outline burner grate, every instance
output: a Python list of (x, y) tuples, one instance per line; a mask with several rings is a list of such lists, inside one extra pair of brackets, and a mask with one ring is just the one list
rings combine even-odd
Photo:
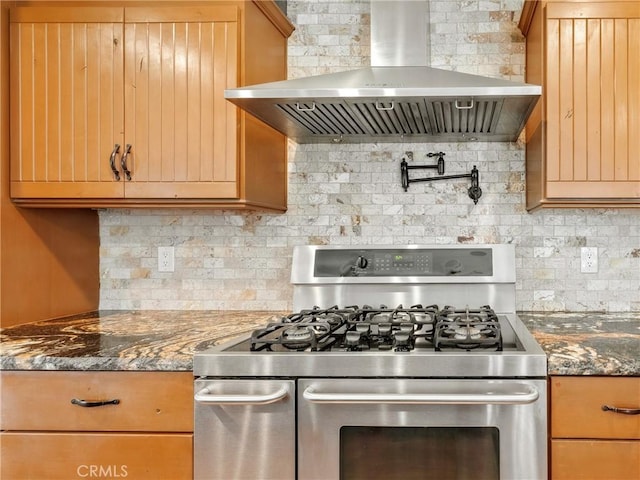
[(434, 326), (438, 309), (436, 305), (424, 307), (420, 304), (405, 308), (401, 305), (394, 309), (383, 306), (376, 308), (365, 306), (347, 322), (350, 327), (344, 346), (346, 350), (357, 351), (374, 349), (379, 350), (409, 351), (416, 348), (416, 341), (432, 342)]
[(340, 309), (336, 306), (323, 310), (318, 307), (308, 310), (304, 310), (282, 318), (280, 322), (273, 322), (253, 332), (251, 336), (250, 351), (258, 351), (290, 350), (295, 351), (321, 351), (330, 349), (337, 341), (336, 333), (344, 326), (348, 318), (355, 314), (356, 310), (351, 307)]
[(444, 348), (454, 348), (467, 350), (482, 349), (493, 349), (497, 351), (503, 351), (503, 343), (500, 325), (497, 315), (490, 306), (483, 306), (476, 310), (465, 309), (457, 310), (450, 306), (445, 306), (438, 314), (433, 341), (435, 350), (440, 351)]
[(383, 305), (377, 308), (366, 305), (362, 307), (352, 306), (341, 308), (334, 306), (328, 309), (315, 307), (292, 314), (255, 331), (251, 335), (250, 351), (345, 351), (349, 352), (378, 351), (408, 352), (418, 348), (439, 351), (450, 348), (469, 351), (477, 349), (503, 351), (503, 342), (498, 317), (489, 306), (483, 306), (478, 309), (458, 309), (448, 306), (440, 310), (437, 305), (423, 306), (419, 304), (406, 308), (401, 305), (395, 308), (389, 308)]

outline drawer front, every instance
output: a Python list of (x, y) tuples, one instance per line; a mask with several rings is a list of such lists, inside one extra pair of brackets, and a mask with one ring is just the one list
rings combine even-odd
[[(18, 372), (1, 372), (2, 397), (0, 424), (3, 430), (94, 431), (148, 431), (193, 432), (193, 377), (191, 372)], [(117, 404), (89, 407), (78, 406), (79, 400), (90, 401), (110, 401), (117, 400)]]
[(552, 440), (551, 445), (551, 479), (559, 480), (638, 480), (640, 473), (640, 441), (612, 441), (602, 440), (598, 441), (582, 440)]
[(0, 478), (5, 480), (44, 479), (50, 480), (91, 478), (160, 479), (192, 479), (192, 434), (113, 434), (67, 433), (10, 433), (0, 433), (0, 439), (2, 443), (0, 469)]
[(640, 415), (629, 415), (602, 410), (603, 405), (620, 408), (640, 409), (640, 377), (560, 377), (551, 378), (551, 434), (553, 438), (640, 439)]

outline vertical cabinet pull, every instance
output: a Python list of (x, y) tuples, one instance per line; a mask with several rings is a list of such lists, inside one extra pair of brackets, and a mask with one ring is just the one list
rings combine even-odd
[(120, 173), (116, 167), (115, 162), (116, 156), (119, 152), (120, 146), (119, 144), (115, 144), (114, 148), (110, 156), (110, 166), (116, 180), (117, 181), (121, 180), (120, 179)]
[(131, 171), (128, 169), (127, 164), (128, 155), (129, 155), (131, 149), (131, 145), (127, 144), (124, 152), (121, 159), (121, 166), (127, 180), (130, 181), (131, 179)]

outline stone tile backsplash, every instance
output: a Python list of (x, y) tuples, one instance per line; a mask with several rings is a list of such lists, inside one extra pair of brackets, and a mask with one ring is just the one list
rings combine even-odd
[[(289, 142), (289, 210), (285, 215), (226, 211), (140, 210), (113, 209), (100, 211), (101, 261), (101, 309), (256, 309), (285, 310), (291, 308), (290, 265), (292, 246), (302, 244), (398, 244), (515, 243), (517, 263), (517, 306), (519, 310), (569, 311), (631, 311), (640, 309), (640, 211), (618, 209), (554, 209), (528, 214), (524, 208), (524, 149), (522, 143), (424, 144), (299, 145)], [(431, 0), (431, 66), (516, 80), (524, 79), (524, 39), (516, 27), (523, 0)], [(355, 68), (369, 64), (369, 1), (330, 1), (288, 0), (288, 15), (297, 28), (289, 42), (289, 74), (291, 78)], [(416, 162), (433, 163), (426, 156), (427, 152), (445, 151), (447, 174), (468, 173), (474, 164), (478, 167), (483, 195), (476, 206), (467, 196), (468, 180), (411, 184), (407, 193), (400, 186), (400, 162), (407, 151), (412, 151)], [(599, 247), (599, 273), (580, 274), (580, 246)], [(175, 273), (157, 272), (157, 246), (175, 246)]]

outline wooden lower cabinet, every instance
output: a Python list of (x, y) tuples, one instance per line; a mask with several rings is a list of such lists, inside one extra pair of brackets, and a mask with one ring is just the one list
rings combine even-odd
[(1, 479), (6, 480), (30, 479), (65, 480), (76, 478), (143, 479), (155, 480), (164, 479), (192, 479), (192, 434), (161, 433), (157, 434), (91, 433), (59, 433), (5, 432), (0, 435), (2, 454)]
[(640, 442), (631, 440), (624, 441), (610, 440), (551, 440), (551, 467), (553, 480), (637, 480), (640, 476)]
[(640, 408), (640, 377), (631, 377), (553, 376), (551, 380), (551, 480), (636, 480), (640, 478), (640, 416), (603, 410), (603, 406), (626, 409), (634, 411)]
[[(160, 479), (180, 480), (193, 478), (193, 377), (191, 372), (126, 372), (0, 371), (1, 392), (0, 417), (0, 477), (4, 480), (94, 478)], [(90, 404), (104, 401), (105, 405), (93, 406)]]

